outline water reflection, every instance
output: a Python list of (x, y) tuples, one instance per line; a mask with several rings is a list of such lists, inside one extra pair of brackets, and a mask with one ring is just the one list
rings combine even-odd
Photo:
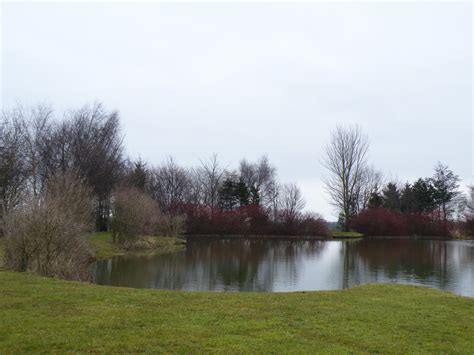
[(176, 254), (156, 256), (123, 256), (96, 263), (95, 282), (101, 284), (146, 288), (197, 290), (270, 291), (321, 290), (341, 289), (364, 283), (384, 282), (415, 283), (452, 291), (460, 294), (474, 296), (474, 241), (446, 241), (402, 239), (369, 239), (348, 242), (330, 241), (227, 240), (205, 239), (188, 241), (186, 251)]

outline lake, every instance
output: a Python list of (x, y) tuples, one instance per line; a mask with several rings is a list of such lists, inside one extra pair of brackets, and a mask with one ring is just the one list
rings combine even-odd
[(474, 297), (474, 241), (427, 240), (408, 238), (376, 238), (351, 241), (306, 241), (222, 239), (201, 238), (188, 240), (185, 251), (169, 255), (121, 256), (97, 262), (94, 271), (94, 283), (106, 285), (174, 290), (225, 291), (302, 291), (342, 289), (365, 283), (402, 283), (423, 285)]

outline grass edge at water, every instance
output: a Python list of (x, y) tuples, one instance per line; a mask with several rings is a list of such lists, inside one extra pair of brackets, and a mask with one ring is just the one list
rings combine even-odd
[(99, 232), (91, 235), (90, 238), (91, 246), (95, 256), (98, 260), (111, 258), (114, 256), (118, 256), (127, 254), (148, 253), (158, 254), (171, 253), (183, 250), (183, 241), (173, 237), (167, 237), (151, 236), (141, 237), (134, 250), (127, 250), (123, 247), (112, 242), (112, 234), (109, 232)]
[(0, 353), (7, 352), (93, 351), (102, 352), (283, 352), (380, 352), (387, 353), (422, 352), (473, 353), (474, 346), (474, 299), (418, 286), (384, 284), (359, 286), (348, 290), (283, 293), (247, 292), (236, 293), (163, 291), (102, 286), (44, 278), (29, 274), (0, 271)]

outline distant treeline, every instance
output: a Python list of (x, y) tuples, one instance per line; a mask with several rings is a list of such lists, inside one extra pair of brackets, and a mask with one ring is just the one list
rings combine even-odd
[(334, 131), (326, 148), (323, 162), (328, 171), (325, 184), (332, 203), (340, 213), (338, 223), (340, 228), (347, 231), (351, 229), (371, 236), (408, 236), (415, 235), (428, 236), (473, 235), (472, 223), (474, 216), (474, 189), (470, 186), (470, 198), (463, 195), (459, 189), (459, 177), (445, 165), (438, 163), (435, 167), (433, 176), (428, 178), (419, 178), (413, 183), (400, 184), (395, 182), (384, 183), (383, 173), (368, 165), (367, 153), (369, 148), (368, 139), (357, 125), (347, 127), (339, 127)]
[(415, 235), (424, 236), (447, 236), (457, 229), (461, 229), (468, 234), (473, 233), (467, 228), (467, 223), (470, 219), (472, 200), (466, 198), (458, 189), (458, 177), (446, 166), (438, 163), (435, 168), (434, 176), (427, 178), (420, 178), (412, 184), (406, 183), (400, 186), (394, 182), (387, 183), (380, 189), (375, 189), (371, 194), (367, 207), (353, 218), (351, 222), (352, 228), (366, 235), (397, 236)]
[(44, 106), (31, 109), (18, 108), (3, 112), (1, 124), (0, 217), (6, 215), (26, 201), (26, 195), (39, 196), (47, 190), (49, 181), (54, 177), (72, 174), (83, 180), (94, 196), (94, 215), (96, 230), (102, 231), (111, 229), (114, 213), (115, 194), (130, 189), (136, 194), (144, 194), (157, 204), (162, 214), (171, 217), (179, 217), (185, 233), (192, 234), (293, 234), (326, 235), (326, 225), (320, 216), (314, 213), (303, 213), (304, 201), (299, 188), (294, 183), (284, 184), (279, 183), (275, 168), (265, 156), (253, 163), (242, 158), (237, 169), (225, 169), (219, 162), (216, 155), (201, 161), (194, 167), (187, 168), (180, 166), (171, 158), (162, 164), (154, 165), (141, 159), (133, 160), (126, 158), (118, 112), (107, 112), (101, 104), (67, 112), (59, 119), (54, 117), (54, 111)]
[[(54, 116), (53, 110), (45, 107), (26, 109), (19, 107), (2, 113), (0, 143), (0, 219), (22, 206), (33, 197), (39, 200), (47, 192), (50, 181), (61, 176), (76, 176), (93, 195), (95, 228), (98, 232), (108, 230), (123, 224), (113, 223), (117, 215), (116, 201), (135, 201), (135, 207), (145, 205), (161, 215), (161, 226), (153, 229), (157, 233), (218, 234), (260, 234), (327, 235), (326, 222), (316, 213), (303, 213), (304, 199), (298, 186), (293, 183), (280, 183), (276, 169), (265, 155), (256, 161), (241, 160), (234, 169), (224, 168), (216, 155), (199, 161), (192, 167), (179, 166), (172, 157), (158, 165), (138, 159), (128, 159), (125, 151), (118, 113), (106, 111), (101, 104), (65, 112), (60, 118)], [(468, 234), (473, 212), (471, 200), (459, 192), (459, 178), (446, 165), (438, 164), (432, 177), (418, 179), (413, 184), (385, 183), (382, 173), (367, 164), (368, 138), (356, 127), (338, 127), (333, 133), (322, 160), (328, 172), (324, 181), (328, 195), (339, 216), (338, 227), (347, 231), (352, 229), (368, 235), (450, 235), (456, 229)], [(144, 225), (154, 224), (137, 215), (127, 230), (140, 234), (139, 221)], [(125, 205), (121, 205), (121, 211), (132, 211)], [(128, 212), (120, 214), (125, 218), (133, 214)]]

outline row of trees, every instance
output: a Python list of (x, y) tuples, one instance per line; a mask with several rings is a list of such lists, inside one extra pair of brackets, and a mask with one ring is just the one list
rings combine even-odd
[(469, 207), (472, 202), (459, 191), (459, 177), (445, 165), (438, 163), (435, 167), (433, 177), (420, 178), (413, 183), (406, 183), (402, 185), (395, 182), (384, 183), (383, 175), (368, 164), (367, 154), (369, 147), (368, 139), (357, 125), (353, 127), (338, 127), (332, 135), (329, 144), (327, 145), (323, 162), (329, 173), (324, 182), (332, 203), (339, 212), (339, 224), (344, 231), (355, 229), (366, 234), (375, 235), (408, 235), (412, 234), (435, 235), (446, 235), (451, 232), (453, 216), (458, 221), (458, 225), (468, 226), (473, 217), (473, 212)]
[[(68, 174), (78, 177), (91, 190), (95, 230), (102, 231), (111, 229), (117, 194), (132, 187), (135, 194), (143, 194), (152, 199), (164, 217), (182, 220), (187, 233), (318, 233), (325, 233), (323, 220), (317, 215), (303, 215), (304, 202), (300, 190), (295, 184), (279, 184), (275, 168), (265, 156), (253, 163), (243, 159), (235, 170), (222, 167), (215, 155), (199, 162), (198, 166), (189, 168), (180, 166), (171, 158), (156, 167), (141, 160), (131, 161), (125, 155), (118, 113), (106, 111), (102, 105), (98, 104), (64, 113), (60, 119), (55, 118), (52, 109), (39, 107), (30, 110), (19, 107), (2, 113), (0, 143), (0, 219), (19, 208), (32, 198), (39, 200), (48, 191), (49, 181)], [(308, 225), (319, 227), (309, 231)]]
[(383, 187), (381, 191), (375, 190), (371, 195), (368, 206), (372, 208), (384, 207), (395, 212), (408, 213), (430, 213), (436, 211), (442, 220), (446, 222), (453, 214), (454, 212), (458, 212), (458, 217), (463, 213), (467, 203), (467, 199), (459, 192), (459, 177), (452, 172), (448, 167), (440, 163), (435, 166), (435, 171), (433, 176), (428, 178), (420, 178), (412, 184), (407, 182), (403, 186), (399, 186), (396, 182), (389, 182)]
[(157, 201), (163, 213), (173, 216), (185, 216), (185, 229), (188, 234), (219, 234), (223, 233), (238, 234), (297, 234), (326, 235), (325, 222), (316, 214), (302, 213), (305, 203), (300, 190), (295, 184), (279, 184), (276, 169), (265, 156), (253, 163), (243, 159), (236, 170), (223, 168), (215, 154), (207, 160), (202, 160), (197, 167), (188, 168), (180, 167), (171, 157), (163, 164), (153, 167), (140, 160), (133, 162), (128, 168), (125, 179), (127, 186), (132, 186), (146, 195)]
[[(242, 159), (236, 169), (223, 168), (215, 155), (191, 168), (181, 167), (171, 158), (162, 164), (154, 166), (141, 160), (131, 161), (125, 156), (118, 114), (107, 111), (99, 104), (65, 113), (61, 119), (54, 119), (52, 110), (42, 107), (29, 110), (18, 108), (2, 113), (0, 123), (0, 234), (6, 237), (6, 258), (8, 266), (18, 271), (30, 270), (46, 275), (84, 280), (91, 255), (87, 235), (93, 230), (112, 230), (115, 242), (131, 247), (140, 235), (211, 234), (242, 234), (327, 235), (326, 223), (318, 214), (302, 213), (305, 205), (300, 189), (294, 184), (280, 184), (275, 168), (265, 156), (254, 162)], [(339, 128), (333, 134), (323, 163), (330, 171), (325, 183), (333, 204), (340, 212), (341, 227), (346, 230), (353, 228), (369, 235), (448, 234), (450, 220), (454, 210), (465, 216), (464, 227), (474, 233), (474, 199), (463, 199), (458, 190), (459, 178), (444, 165), (436, 165), (434, 176), (401, 186), (392, 182), (384, 185), (382, 174), (367, 164), (368, 140), (358, 127)]]
[(85, 181), (86, 185), (91, 188), (94, 196), (94, 213), (97, 230), (106, 230), (110, 212), (110, 199), (112, 191), (120, 181), (124, 166), (123, 147), (118, 115), (116, 112), (106, 112), (101, 104), (65, 113), (61, 120), (53, 120), (53, 111), (45, 106), (27, 110), (21, 107), (2, 113), (0, 129), (0, 218), (20, 205), (30, 195), (36, 198), (46, 191), (49, 181), (55, 177), (73, 173)]

